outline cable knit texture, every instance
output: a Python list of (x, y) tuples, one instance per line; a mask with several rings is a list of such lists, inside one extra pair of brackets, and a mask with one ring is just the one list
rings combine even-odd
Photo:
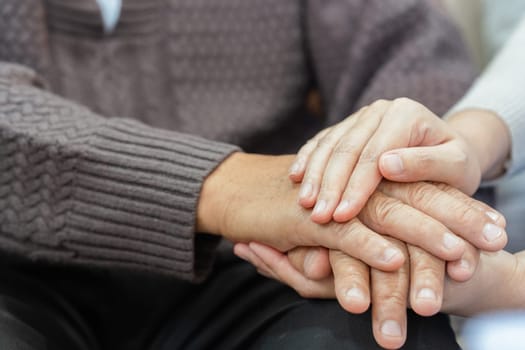
[(375, 98), (412, 97), (443, 113), (464, 91), (472, 79), (472, 70), (458, 35), (447, 19), (424, 1), (342, 0), (321, 1), (243, 0), (124, 0), (119, 24), (111, 35), (105, 35), (96, 0), (0, 0), (0, 246), (2, 251), (36, 260), (91, 266), (121, 267), (170, 274), (189, 280), (202, 279), (209, 270), (217, 240), (208, 235), (195, 233), (195, 211), (204, 178), (230, 153), (242, 147), (247, 151), (282, 152), (294, 150), (306, 140), (311, 123), (304, 117), (306, 96), (312, 89), (319, 89), (325, 114), (324, 125), (334, 123)]

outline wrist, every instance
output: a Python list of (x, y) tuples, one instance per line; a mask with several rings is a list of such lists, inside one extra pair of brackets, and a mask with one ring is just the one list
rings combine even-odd
[(244, 215), (247, 211), (256, 210), (258, 202), (272, 201), (276, 203), (275, 198), (268, 198), (278, 192), (281, 200), (287, 198), (286, 204), (295, 195), (297, 191), (287, 178), (288, 169), (293, 160), (294, 156), (270, 156), (237, 152), (232, 154), (221, 163), (206, 179), (203, 184), (197, 208), (197, 220), (196, 227), (198, 231), (222, 236), (233, 241), (244, 241), (243, 236), (250, 237), (250, 230), (255, 229), (252, 224), (244, 222), (243, 218), (252, 216)]
[(236, 171), (245, 154), (242, 152), (234, 152), (220, 163), (208, 176), (203, 183), (197, 207), (196, 224), (196, 230), (199, 232), (204, 232), (217, 235), (222, 235), (222, 221), (225, 216), (226, 207), (233, 196), (232, 189), (233, 175)]
[(525, 308), (525, 250), (518, 253), (515, 253), (514, 256), (516, 260), (512, 283), (510, 288), (515, 294), (514, 299), (517, 301), (514, 303), (516, 308)]
[(506, 164), (510, 157), (511, 143), (511, 138), (509, 129), (505, 122), (494, 112), (482, 109), (466, 109), (452, 115), (447, 119), (447, 123), (458, 132), (472, 149), (477, 158), (483, 180), (488, 180), (496, 178), (504, 173)]

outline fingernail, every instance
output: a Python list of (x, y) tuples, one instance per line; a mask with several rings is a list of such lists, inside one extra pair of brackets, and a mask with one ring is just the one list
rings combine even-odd
[(391, 173), (396, 174), (401, 174), (404, 170), (403, 162), (399, 156), (400, 155), (394, 154), (388, 154), (384, 156), (383, 155), (382, 160), (383, 166), (387, 168)]
[(300, 156), (298, 156), (290, 168), (289, 173), (290, 174), (296, 174), (300, 172), (300, 171), (303, 167), (305, 163), (305, 161), (304, 157)]
[(382, 260), (385, 262), (389, 262), (393, 259), (400, 253), (397, 249), (393, 248), (387, 248), (383, 253)]
[(485, 213), (492, 221), (497, 222), (499, 218), (499, 215), (496, 213), (492, 211), (488, 211)]
[(461, 242), (461, 240), (456, 236), (448, 232), (444, 234), (443, 240), (443, 244), (445, 248), (450, 250), (458, 246)]
[(297, 161), (295, 162), (294, 162), (292, 166), (291, 166), (289, 170), (289, 174), (297, 174), (299, 172), (300, 166), (299, 162)]
[(483, 234), (485, 238), (488, 242), (492, 242), (498, 239), (503, 233), (502, 229), (498, 226), (490, 223), (488, 223), (484, 226), (483, 230)]
[(419, 299), (423, 299), (436, 300), (437, 298), (435, 293), (432, 289), (428, 288), (422, 288), (417, 294), (417, 298)]
[(299, 193), (299, 196), (302, 198), (308, 198), (311, 194), (313, 190), (313, 187), (311, 183), (307, 182), (308, 183), (303, 183), (303, 184)]
[(324, 200), (318, 200), (315, 206), (312, 214), (319, 214), (323, 213), (327, 206), (327, 202)]
[(387, 336), (398, 337), (402, 336), (401, 328), (399, 324), (396, 321), (392, 320), (387, 320), (385, 321), (384, 321), (381, 327), (381, 332)]
[(234, 250), (234, 254), (239, 258), (245, 261), (250, 262), (250, 261), (246, 255), (245, 254), (241, 252), (242, 253), (236, 252)]
[(357, 299), (362, 300), (365, 298), (364, 294), (361, 290), (361, 289), (355, 287), (349, 288), (351, 289), (346, 290), (345, 295), (347, 299)]

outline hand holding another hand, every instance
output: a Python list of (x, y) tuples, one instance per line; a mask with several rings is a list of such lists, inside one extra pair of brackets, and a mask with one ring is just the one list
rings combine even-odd
[[(457, 280), (464, 281), (471, 277), (478, 263), (479, 251), (470, 244), (465, 244), (462, 259), (448, 264), (414, 244), (406, 244), (398, 240), (385, 237), (403, 253), (404, 264), (396, 271), (385, 272), (368, 266), (360, 260), (336, 250), (329, 250), (322, 248), (296, 248), (284, 254), (277, 250), (254, 242), (235, 245), (235, 253), (255, 265), (261, 273), (289, 285), (305, 297), (328, 298), (336, 297), (343, 308), (350, 312), (357, 313), (365, 311), (371, 302), (374, 334), (379, 344), (388, 348), (397, 348), (404, 343), (406, 331), (406, 308), (409, 304), (416, 313), (427, 316), (438, 312), (442, 305), (445, 270)], [(482, 235), (484, 224), (501, 232), (493, 249), (500, 249), (506, 242), (503, 228), (505, 223), (503, 217), (487, 206), (446, 185), (425, 183), (405, 184), (383, 182), (359, 215), (361, 222), (379, 233), (389, 233), (408, 239), (413, 232), (412, 240), (424, 247), (426, 242), (416, 241), (421, 237), (428, 241), (434, 239), (430, 245), (440, 245), (435, 239), (436, 233), (444, 227), (452, 232), (460, 232), (480, 245), (488, 245)]]
[[(343, 223), (358, 214), (383, 177), (398, 182), (433, 181), (446, 183), (468, 194), (473, 194), (479, 185), (481, 178), (490, 178), (500, 174), (510, 151), (510, 135), (503, 121), (493, 113), (481, 110), (469, 110), (457, 113), (444, 121), (420, 104), (407, 98), (401, 98), (392, 101), (380, 100), (360, 110), (339, 123), (320, 132), (301, 148), (290, 170), (290, 178), (296, 182), (302, 182), (299, 203), (306, 208), (314, 207), (311, 220), (324, 224), (332, 219)], [(487, 141), (495, 138), (500, 141), (495, 145)]]
[(291, 184), (286, 178), (286, 170), (292, 160), (291, 156), (265, 156), (235, 153), (222, 164), (205, 182), (199, 204), (197, 227), (199, 231), (220, 235), (234, 242), (261, 242), (284, 252), (300, 246), (318, 246), (341, 251), (379, 270), (388, 271), (396, 270), (404, 263), (400, 250), (385, 238), (385, 234), (424, 249), (444, 261), (471, 260), (470, 270), (475, 266), (475, 259), (468, 256), (467, 241), (479, 248), (490, 251), (500, 250), (506, 244), (506, 236), (501, 224), (502, 216), (494, 212), (488, 207), (478, 202), (467, 205), (455, 196), (465, 196), (464, 200), (474, 201), (457, 191), (425, 183), (411, 184), (396, 184), (385, 182), (370, 200), (360, 216), (345, 223), (330, 222), (324, 225), (317, 224), (308, 219), (309, 211), (295, 204), (299, 188), (298, 184)]

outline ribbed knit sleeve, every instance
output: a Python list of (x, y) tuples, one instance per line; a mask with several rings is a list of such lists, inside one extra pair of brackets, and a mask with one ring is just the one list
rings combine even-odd
[[(521, 83), (525, 81), (525, 16), (516, 30), (500, 52), (485, 70), (465, 96), (453, 107), (449, 114), (468, 108), (482, 108), (494, 111), (500, 115), (507, 124), (511, 133), (512, 145), (511, 158), (506, 175), (498, 180), (508, 177), (525, 168), (525, 93)], [(497, 142), (496, 139), (489, 142)]]
[(361, 107), (379, 98), (392, 99), (399, 97), (409, 97), (422, 103), (438, 114), (444, 113), (463, 95), (475, 76), (474, 69), (458, 30), (452, 24), (449, 19), (428, 1), (420, 0), (398, 0), (394, 1), (374, 0), (329, 1), (311, 0), (308, 13), (308, 28), (314, 68), (328, 116), (328, 123), (335, 123)]
[(195, 234), (195, 211), (203, 180), (226, 156), (238, 148), (234, 146), (179, 133), (155, 129), (131, 120), (101, 117), (84, 108), (38, 88), (38, 81), (33, 71), (17, 65), (0, 63), (0, 249), (32, 259), (86, 265), (120, 267), (171, 274), (184, 279), (195, 280), (203, 277), (210, 265), (216, 239), (203, 234)]

